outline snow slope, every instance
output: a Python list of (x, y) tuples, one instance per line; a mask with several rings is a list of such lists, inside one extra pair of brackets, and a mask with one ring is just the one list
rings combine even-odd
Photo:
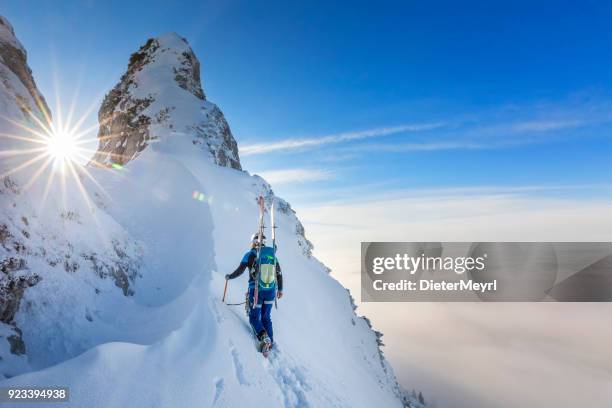
[[(311, 254), (311, 245), (304, 236), (304, 229), (288, 204), (274, 195), (269, 185), (258, 176), (251, 176), (229, 160), (221, 167), (217, 156), (192, 141), (207, 133), (189, 134), (190, 123), (207, 126), (207, 120), (217, 123), (218, 117), (203, 116), (202, 98), (190, 87), (185, 88), (173, 73), (186, 51), (178, 36), (166, 35), (154, 40), (169, 52), (140, 68), (139, 92), (150, 92), (156, 109), (169, 108), (163, 124), (151, 124), (145, 130), (159, 141), (144, 147), (119, 169), (89, 168), (93, 178), (79, 177), (92, 202), (81, 197), (79, 187), (68, 182), (65, 200), (53, 190), (43, 207), (34, 205), (44, 193), (44, 182), (33, 183), (27, 193), (13, 194), (11, 205), (3, 205), (2, 219), (11, 221), (12, 234), (16, 236), (21, 212), (37, 222), (27, 247), (40, 249), (23, 254), (28, 274), (36, 273), (40, 280), (25, 291), (11, 324), (0, 324), (0, 334), (19, 327), (27, 353), (0, 362), (5, 377), (0, 386), (69, 386), (71, 407), (233, 407), (237, 406), (338, 407), (401, 406), (400, 391), (391, 369), (380, 353), (376, 336), (365, 319), (356, 316), (349, 294)], [(284, 271), (285, 293), (273, 315), (277, 347), (267, 360), (256, 351), (243, 306), (229, 306), (220, 302), (225, 275), (237, 266), (257, 225), (257, 196), (264, 195), (268, 210), (273, 200), (277, 209), (278, 256)], [(247, 274), (229, 283), (229, 302), (243, 302)], [(49, 251), (68, 264), (48, 262)], [(127, 100), (136, 95), (127, 89)], [(143, 89), (148, 80), (156, 85)], [(180, 60), (164, 59), (174, 54)], [(126, 145), (135, 141), (124, 139)]]
[[(1, 385), (61, 384), (69, 386), (72, 393), (70, 406), (111, 407), (138, 406), (244, 406), (247, 401), (268, 406), (399, 406), (395, 380), (386, 362), (380, 358), (375, 335), (364, 320), (355, 316), (346, 290), (329, 276), (325, 267), (313, 258), (305, 255), (293, 213), (278, 213), (279, 259), (283, 266), (286, 285), (285, 296), (273, 312), (278, 348), (267, 361), (256, 351), (243, 306), (226, 306), (220, 302), (224, 274), (236, 266), (247, 247), (249, 234), (256, 228), (257, 215), (256, 196), (270, 189), (260, 178), (204, 162), (183, 164), (194, 177), (188, 187), (203, 191), (210, 200), (210, 204), (193, 200), (188, 193), (171, 201), (197, 203), (198, 208), (172, 217), (174, 222), (212, 216), (214, 242), (206, 234), (211, 232), (203, 229), (199, 238), (180, 241), (193, 255), (167, 271), (165, 279), (156, 275), (152, 277), (158, 285), (173, 284), (177, 290), (167, 291), (157, 298), (155, 286), (147, 282), (147, 271), (143, 272), (142, 283), (135, 286), (135, 300), (145, 301), (147, 313), (127, 309), (110, 311), (121, 315), (139, 329), (145, 328), (151, 333), (140, 332), (141, 337), (100, 345), (75, 358), (41, 371), (25, 374), (6, 381)], [(245, 276), (230, 283), (229, 300), (236, 303), (243, 301), (246, 282)], [(214, 248), (217, 267), (211, 274), (198, 257), (207, 247)], [(152, 217), (153, 228), (168, 223), (163, 219)], [(151, 330), (150, 324), (162, 333)], [(158, 162), (162, 157), (150, 157)], [(133, 174), (138, 171), (135, 161)]]

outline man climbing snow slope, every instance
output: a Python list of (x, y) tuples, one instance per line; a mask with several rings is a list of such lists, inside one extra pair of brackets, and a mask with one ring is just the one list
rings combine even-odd
[[(260, 351), (266, 352), (273, 347), (273, 330), (271, 318), (272, 307), (275, 303), (276, 298), (280, 299), (283, 294), (283, 280), (280, 265), (275, 256), (275, 248), (265, 246), (265, 236), (255, 233), (252, 237), (251, 248), (244, 256), (240, 264), (235, 271), (225, 276), (226, 280), (237, 278), (248, 268), (249, 272), (247, 307), (250, 324), (260, 343)], [(257, 286), (257, 300), (255, 305), (256, 288)]]

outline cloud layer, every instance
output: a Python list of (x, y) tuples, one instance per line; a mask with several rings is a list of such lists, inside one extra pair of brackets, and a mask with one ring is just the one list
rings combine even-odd
[[(576, 406), (603, 407), (612, 399), (612, 351), (609, 347), (612, 330), (607, 323), (612, 307), (608, 304), (512, 304), (369, 303), (360, 305), (359, 311), (371, 317), (375, 326), (385, 334), (386, 353), (403, 385), (424, 389), (426, 397), (435, 397), (438, 408), (541, 406), (545, 407), (572, 408)], [(295, 206), (308, 229), (308, 237), (316, 243), (315, 255), (333, 269), (334, 275), (359, 298), (360, 241), (544, 241), (608, 241), (612, 230), (611, 207), (608, 201), (555, 199), (532, 195), (539, 190), (536, 185), (513, 189), (505, 188), (431, 190), (381, 197), (374, 195), (351, 201), (305, 207)]]

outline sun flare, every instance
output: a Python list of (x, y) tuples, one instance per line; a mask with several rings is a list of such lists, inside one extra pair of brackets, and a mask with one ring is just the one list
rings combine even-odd
[(74, 163), (78, 158), (78, 145), (77, 140), (72, 132), (62, 129), (53, 129), (50, 136), (45, 141), (47, 152), (52, 158), (56, 165), (63, 166), (68, 163)]
[(55, 122), (42, 108), (43, 116), (38, 115), (29, 110), (25, 110), (26, 116), (23, 121), (1, 115), (0, 120), (12, 127), (14, 133), (0, 133), (0, 158), (8, 159), (0, 172), (0, 179), (26, 172), (23, 187), (27, 190), (36, 185), (40, 186), (42, 192), (41, 207), (49, 194), (61, 194), (65, 199), (66, 189), (71, 185), (77, 187), (88, 206), (92, 208), (92, 201), (90, 197), (90, 188), (86, 188), (85, 183), (86, 179), (95, 186), (96, 190), (107, 196), (106, 192), (91, 173), (91, 167), (97, 164), (92, 158), (95, 152), (91, 147), (97, 140), (96, 133), (98, 122), (83, 128), (88, 116), (95, 109), (93, 103), (82, 117), (72, 120), (76, 101), (76, 96), (66, 118), (62, 114), (62, 104), (57, 96), (57, 114)]

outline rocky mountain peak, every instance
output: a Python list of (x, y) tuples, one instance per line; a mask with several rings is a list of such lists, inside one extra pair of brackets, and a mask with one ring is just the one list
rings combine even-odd
[(200, 63), (187, 41), (176, 33), (168, 33), (148, 40), (130, 58), (127, 69), (116, 86), (106, 95), (98, 114), (100, 126), (98, 136), (100, 145), (90, 164), (100, 166), (123, 165), (136, 157), (148, 146), (160, 151), (189, 153), (196, 148), (209, 155), (216, 165), (241, 169), (236, 142), (221, 110), (205, 98), (200, 76)]
[(50, 121), (51, 113), (44, 98), (38, 90), (32, 75), (32, 72), (27, 63), (27, 54), (24, 48), (16, 36), (13, 28), (6, 18), (0, 15), (0, 81), (5, 89), (15, 100), (19, 108), (26, 117), (31, 113), (41, 117), (45, 123)]

